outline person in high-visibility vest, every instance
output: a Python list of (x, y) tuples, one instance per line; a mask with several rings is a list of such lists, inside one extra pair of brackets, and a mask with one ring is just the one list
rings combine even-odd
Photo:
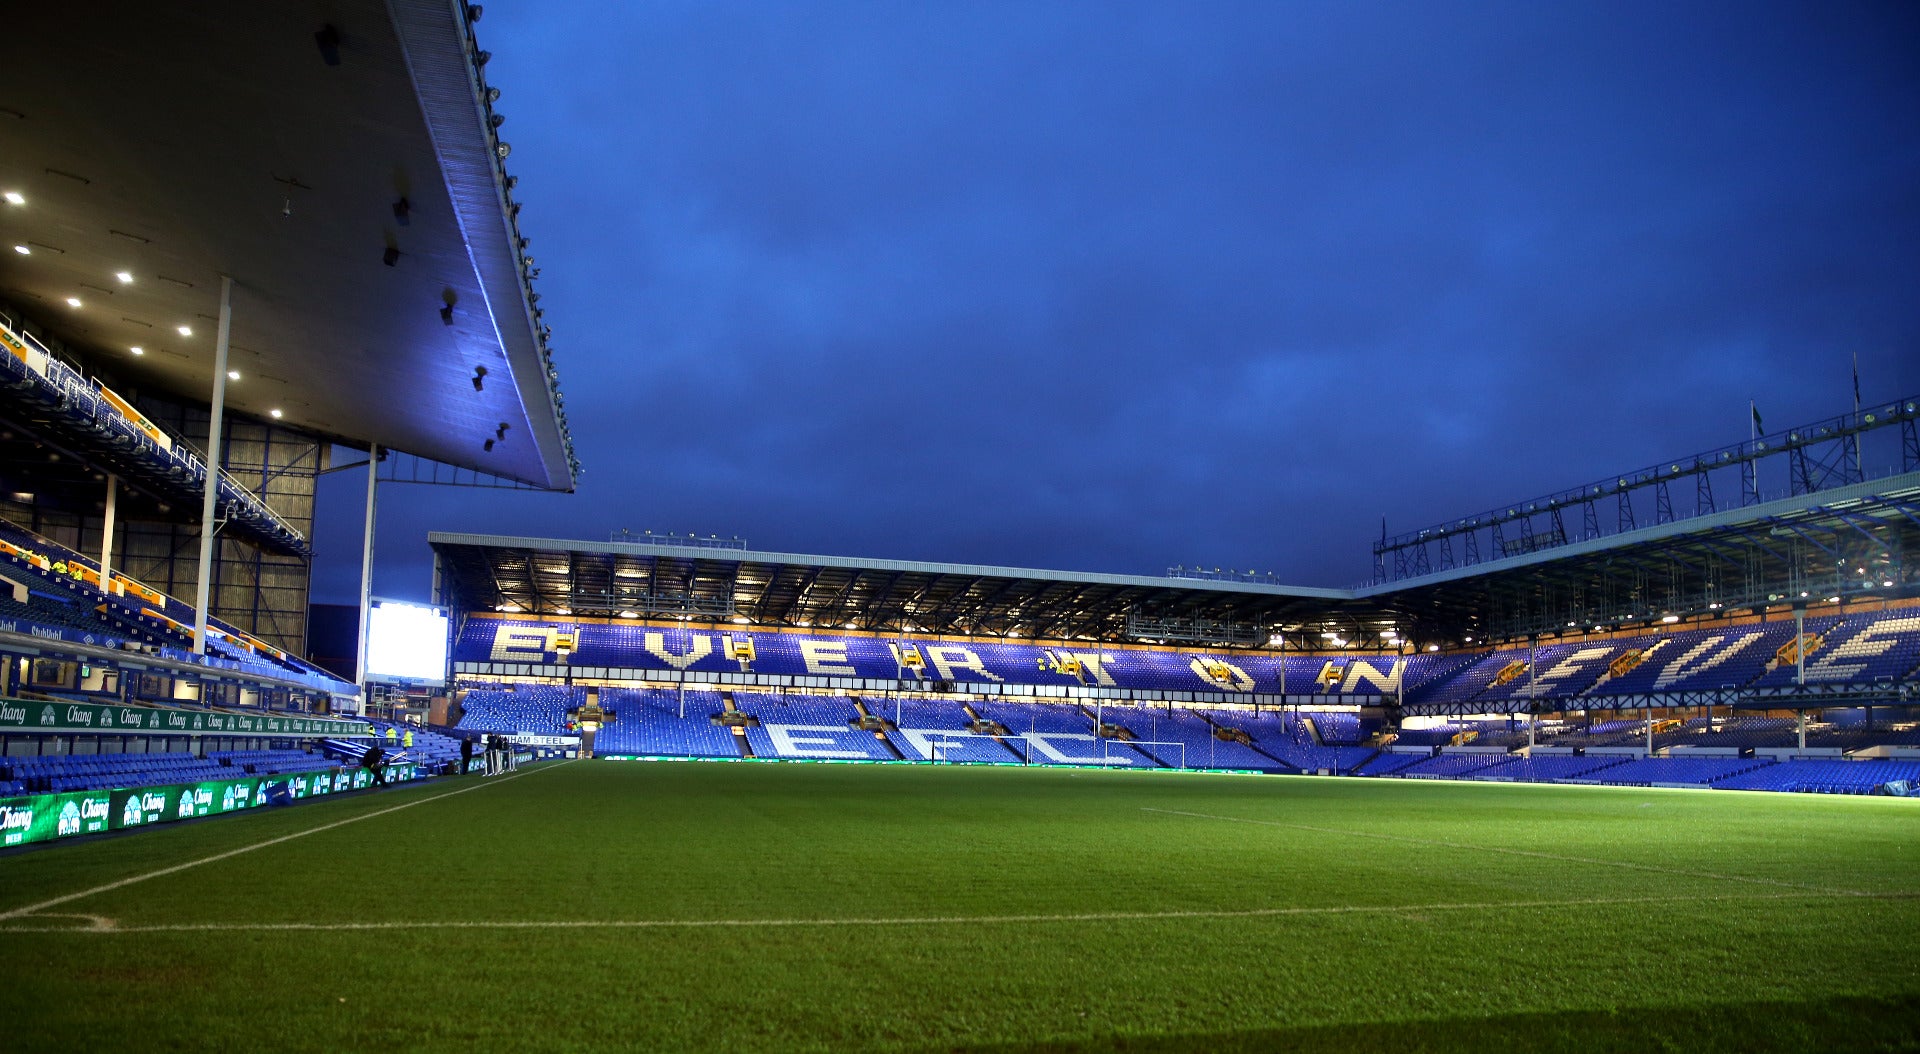
[(410, 729), (403, 734), (403, 746), (409, 750), (413, 745), (414, 737), (413, 731)]
[(390, 745), (397, 739), (397, 732), (396, 728), (390, 725), (385, 731), (385, 737), (388, 741)]

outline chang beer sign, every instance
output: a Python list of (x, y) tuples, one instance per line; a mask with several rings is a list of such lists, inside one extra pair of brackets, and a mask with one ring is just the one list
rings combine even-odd
[(84, 792), (27, 796), (0, 801), (0, 845), (12, 846), (105, 831), (114, 828), (111, 792)]
[(177, 818), (170, 810), (176, 804), (180, 787), (154, 787), (119, 791), (114, 793), (112, 815), (114, 829), (130, 828), (164, 822)]
[(0, 732), (19, 731), (122, 733), (127, 732), (191, 735), (212, 733), (230, 735), (274, 735), (296, 737), (366, 736), (370, 730), (364, 722), (321, 718), (299, 718), (237, 714), (185, 709), (35, 701), (0, 698)]

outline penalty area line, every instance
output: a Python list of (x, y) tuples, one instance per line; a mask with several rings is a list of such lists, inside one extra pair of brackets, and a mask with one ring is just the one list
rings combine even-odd
[(1719, 881), (1748, 883), (1836, 896), (1871, 898), (1882, 895), (1865, 891), (1830, 888), (1783, 880), (1737, 875), (1597, 858), (1591, 858), (1506, 847), (1490, 846), (1373, 832), (1323, 827), (1305, 824), (1147, 807), (1142, 807), (1141, 811), (1159, 814), (1396, 842), (1400, 843), (1609, 867)]
[[(0, 912), (0, 922), (39, 914), (46, 909), (218, 861), (365, 820), (507, 782), (550, 769), (542, 768), (527, 771), (422, 798), (254, 843), (195, 860), (169, 866), (32, 904)], [(564, 760), (560, 765), (572, 763)]]
[[(1498, 901), (1409, 904), (1301, 906), (1246, 909), (1098, 912), (1057, 914), (818, 918), (582, 920), (414, 920), (319, 922), (213, 922), (118, 926), (0, 926), (0, 934), (49, 933), (127, 935), (156, 933), (517, 930), (687, 930), (1057, 924), (1065, 923), (1283, 918), (1287, 917), (1357, 915), (1395, 916), (1433, 912), (1463, 912), (1677, 903), (1789, 901), (1829, 898), (1822, 892), (1783, 892)], [(1916, 893), (1861, 894), (1876, 899), (1910, 899)], [(40, 916), (88, 918), (92, 916)]]

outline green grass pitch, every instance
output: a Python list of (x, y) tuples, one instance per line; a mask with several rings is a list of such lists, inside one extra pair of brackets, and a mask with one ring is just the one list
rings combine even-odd
[(1920, 802), (1891, 799), (1400, 781), (957, 767), (609, 762), (549, 763), (508, 778), (451, 780), (0, 856), (0, 1049), (11, 1050), (1100, 1050), (1774, 1050), (1913, 1049), (1920, 1036)]

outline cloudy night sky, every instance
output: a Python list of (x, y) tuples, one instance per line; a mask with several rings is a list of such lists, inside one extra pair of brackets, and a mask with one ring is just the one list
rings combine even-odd
[[(501, 113), (584, 476), (575, 495), (384, 487), (375, 593), (425, 599), (430, 583), (429, 529), (601, 539), (616, 528), (739, 535), (761, 550), (1153, 574), (1179, 563), (1271, 571), (1297, 584), (1349, 586), (1365, 580), (1383, 516), (1395, 533), (1746, 438), (1750, 397), (1774, 429), (1852, 409), (1852, 355), (1868, 402), (1920, 392), (1920, 7), (1909, 4), (1710, 4), (1014, 3), (494, 3), (477, 27)], [(314, 598), (355, 598), (361, 478), (325, 480)]]

